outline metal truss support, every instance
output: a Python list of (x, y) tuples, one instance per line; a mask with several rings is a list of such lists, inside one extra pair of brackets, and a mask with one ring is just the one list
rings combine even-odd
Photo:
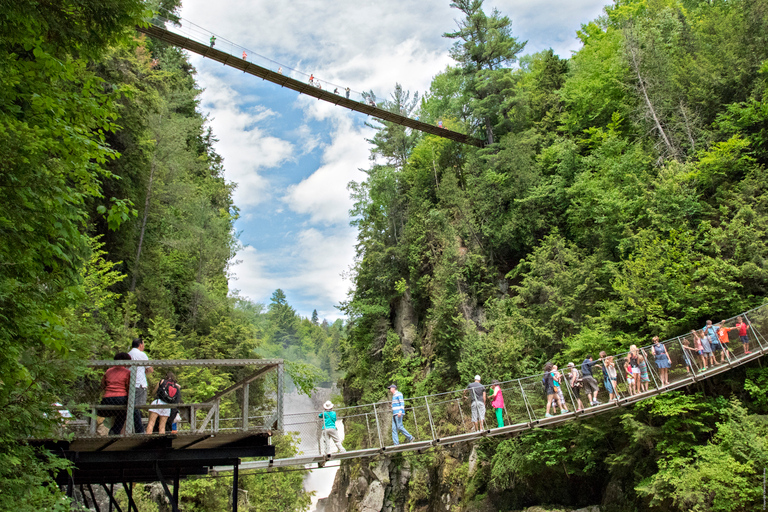
[(122, 510), (114, 496), (114, 484), (110, 484), (109, 487), (104, 483), (101, 484), (109, 499), (110, 503), (109, 508), (109, 512), (113, 512), (113, 506), (118, 512), (122, 512)]
[(156, 463), (155, 468), (158, 479), (162, 486), (165, 494), (169, 501), (170, 501), (172, 512), (179, 512), (178, 503), (179, 478), (179, 474), (178, 469), (174, 477), (174, 489), (173, 493), (171, 493), (160, 468)]
[(238, 483), (239, 479), (239, 464), (234, 464), (233, 477), (232, 500), (232, 512), (238, 512), (239, 485)]
[(282, 431), (284, 430), (284, 376), (285, 370), (283, 362), (279, 362), (277, 369), (277, 430)]

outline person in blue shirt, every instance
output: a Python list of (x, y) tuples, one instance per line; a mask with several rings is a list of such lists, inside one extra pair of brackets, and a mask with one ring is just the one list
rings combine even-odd
[(336, 426), (337, 416), (336, 412), (332, 411), (334, 404), (330, 401), (326, 401), (323, 406), (324, 411), (318, 415), (323, 420), (321, 440), (321, 455), (325, 455), (330, 453), (331, 445), (329, 444), (333, 441), (341, 454), (346, 452), (343, 446)]
[[(716, 329), (713, 325), (711, 320), (707, 320), (705, 325), (702, 330), (709, 343), (709, 351), (708, 353), (706, 344), (702, 343), (704, 347), (705, 357), (709, 357), (710, 366), (715, 366), (717, 363), (715, 351), (722, 351), (722, 346), (717, 335)], [(723, 364), (723, 355), (721, 352), (721, 364)]]
[(412, 442), (414, 438), (403, 426), (403, 419), (405, 411), (405, 407), (403, 394), (397, 390), (397, 386), (393, 384), (388, 387), (392, 395), (392, 412), (393, 416), (392, 423), (392, 437), (394, 445), (399, 445), (399, 432), (402, 432), (406, 437), (408, 442)]

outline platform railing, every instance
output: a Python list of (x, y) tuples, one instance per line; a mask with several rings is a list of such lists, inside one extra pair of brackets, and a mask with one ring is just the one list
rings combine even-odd
[[(176, 410), (182, 419), (177, 425), (177, 432), (183, 434), (194, 434), (256, 430), (265, 431), (283, 430), (284, 363), (280, 359), (242, 359), (210, 360), (110, 360), (90, 361), (87, 366), (92, 370), (78, 387), (78, 395), (69, 398), (64, 405), (55, 406), (65, 418), (63, 432), (83, 436), (107, 435), (100, 426), (107, 418), (125, 414), (124, 431), (119, 435), (130, 436), (135, 434), (133, 419), (135, 410), (143, 411), (169, 409)], [(105, 405), (100, 400), (100, 381), (104, 372), (110, 367), (128, 367), (130, 375), (126, 405)], [(195, 400), (171, 404), (152, 403), (152, 385), (160, 381), (168, 370), (174, 371), (181, 386), (181, 397), (192, 396)], [(147, 405), (135, 405), (137, 371), (141, 368), (153, 367), (154, 373), (148, 374)], [(169, 418), (167, 428), (169, 432), (174, 418)]]

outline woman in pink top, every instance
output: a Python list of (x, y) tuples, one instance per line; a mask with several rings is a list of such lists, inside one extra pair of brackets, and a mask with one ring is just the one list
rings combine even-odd
[(691, 331), (694, 347), (697, 353), (701, 358), (701, 364), (700, 371), (707, 370), (707, 365), (706, 356), (704, 355), (703, 346), (701, 338), (696, 330)]
[(491, 404), (495, 411), (497, 421), (498, 425), (498, 428), (504, 427), (503, 418), (504, 400), (499, 381), (497, 380), (493, 380), (492, 383), (493, 394), (491, 396), (492, 402)]

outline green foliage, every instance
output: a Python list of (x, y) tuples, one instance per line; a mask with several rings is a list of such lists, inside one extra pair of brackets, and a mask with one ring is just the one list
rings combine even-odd
[[(344, 309), (351, 316), (348, 337), (341, 350), (345, 398), (350, 404), (380, 399), (383, 386), (393, 380), (410, 395), (460, 388), (476, 373), (501, 380), (536, 373), (547, 360), (580, 362), (585, 355), (624, 350), (653, 336), (671, 337), (761, 304), (768, 290), (768, 177), (767, 173), (768, 4), (767, 0), (718, 2), (629, 0), (617, 2), (577, 33), (584, 46), (566, 61), (547, 51), (518, 58), (523, 45), (512, 36), (510, 20), (496, 11), (485, 15), (480, 1), (452, 3), (463, 15), (451, 37), (456, 65), (435, 76), (420, 106), (421, 119), (484, 135), (494, 144), (477, 150), (425, 135), (392, 165), (372, 165), (365, 181), (352, 184), (354, 226), (358, 227), (358, 257), (353, 273), (355, 287)], [(672, 393), (599, 420), (530, 433), (484, 447), (485, 466), (465, 488), (470, 496), (484, 496), (489, 507), (503, 509), (557, 502), (576, 508), (602, 502), (618, 510), (744, 510), (754, 506), (757, 467), (742, 448), (752, 442), (761, 461), (762, 441), (747, 434), (764, 432), (761, 416), (767, 409), (764, 372), (749, 368), (743, 389), (738, 376), (708, 384), (703, 393)], [(414, 468), (413, 510), (424, 506), (434, 478), (425, 472)], [(398, 138), (382, 129), (375, 138), (374, 155), (396, 143)], [(737, 403), (707, 396), (735, 395), (749, 406), (746, 413)]]

